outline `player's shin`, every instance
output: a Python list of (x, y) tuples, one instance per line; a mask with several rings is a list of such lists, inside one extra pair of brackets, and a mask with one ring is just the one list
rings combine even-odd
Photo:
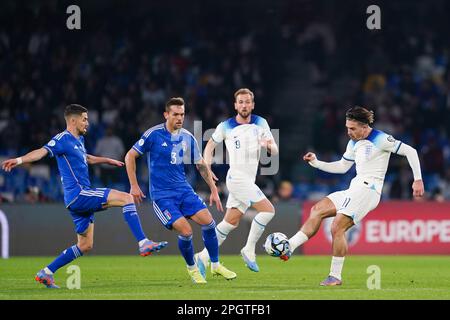
[(192, 235), (188, 236), (184, 236), (180, 235), (178, 237), (178, 246), (181, 253), (185, 260), (188, 267), (189, 268), (195, 268), (194, 255), (194, 251), (192, 239)]
[(216, 226), (214, 220), (210, 223), (210, 224), (202, 226), (202, 236), (204, 243), (209, 255), (210, 259), (213, 264), (218, 262), (219, 258), (218, 259), (219, 253), (219, 248), (218, 241), (215, 228)]
[(141, 243), (143, 240), (147, 240), (142, 228), (138, 213), (137, 212), (136, 207), (134, 203), (129, 203), (131, 204), (126, 204), (123, 208), (123, 212), (124, 218), (132, 232), (137, 241)]
[(218, 245), (220, 246), (225, 240), (230, 232), (236, 228), (236, 226), (227, 222), (228, 221), (222, 220), (216, 227), (216, 233), (218, 241)]
[[(224, 242), (230, 232), (236, 228), (236, 226), (231, 224), (224, 220), (222, 220), (215, 228), (216, 238), (217, 236), (218, 246), (219, 246)], [(207, 250), (206, 246), (199, 254), (203, 260), (207, 261), (209, 258), (208, 248)]]
[(253, 253), (255, 252), (255, 246), (257, 242), (260, 238), (264, 231), (267, 224), (271, 221), (275, 214), (276, 213), (270, 212), (260, 212), (254, 217), (249, 234), (245, 247), (245, 251)]
[(334, 256), (333, 255), (330, 269), (330, 273), (329, 275), (334, 277), (340, 280), (342, 279), (341, 273), (342, 273), (343, 266), (345, 258), (346, 257), (338, 257)]
[(55, 260), (44, 269), (46, 273), (51, 274), (55, 272), (62, 267), (68, 264), (77, 258), (81, 257), (83, 254), (79, 247), (76, 245), (72, 245), (74, 246), (70, 247), (62, 252)]
[(308, 238), (305, 233), (301, 232), (303, 231), (298, 231), (294, 236), (289, 239), (289, 243), (290, 251), (292, 252), (297, 248), (303, 244), (308, 240)]

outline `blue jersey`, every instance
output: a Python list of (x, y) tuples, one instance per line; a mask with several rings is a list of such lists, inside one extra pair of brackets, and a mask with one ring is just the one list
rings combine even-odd
[(84, 143), (84, 137), (82, 136), (78, 139), (74, 137), (71, 133), (66, 130), (65, 131), (55, 136), (46, 145), (42, 146), (49, 151), (49, 155), (56, 158), (57, 163), (64, 191), (64, 201), (67, 208), (78, 196), (82, 189), (90, 188), (91, 183), (90, 183), (87, 160), (87, 155)]
[(150, 187), (149, 189), (152, 200), (156, 200), (164, 198), (177, 197), (182, 192), (186, 190), (194, 191), (187, 181), (184, 168), (184, 164), (193, 164), (198, 162), (201, 158), (201, 154), (196, 140), (192, 134), (185, 129), (181, 128), (177, 134), (170, 133), (166, 128), (165, 123), (149, 128), (134, 145), (133, 149), (141, 155), (147, 152), (147, 161), (149, 172)]

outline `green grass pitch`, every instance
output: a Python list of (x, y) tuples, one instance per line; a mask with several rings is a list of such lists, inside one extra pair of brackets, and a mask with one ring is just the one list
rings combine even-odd
[[(59, 270), (56, 275), (56, 283), (62, 287), (58, 290), (50, 290), (35, 281), (34, 276), (37, 271), (51, 261), (51, 257), (15, 257), (5, 260), (0, 260), (0, 300), (67, 299), (148, 299), (167, 300), (205, 299), (249, 300), (338, 299), (450, 299), (450, 256), (347, 256), (343, 272), (343, 287), (319, 287), (319, 283), (328, 274), (330, 257), (322, 256), (306, 256), (296, 255), (287, 262), (263, 255), (258, 256), (258, 262), (261, 270), (258, 274), (246, 269), (239, 255), (222, 256), (221, 261), (229, 268), (239, 274), (235, 280), (229, 281), (207, 275), (208, 284), (194, 285), (187, 274), (183, 260), (180, 256), (158, 255), (148, 257), (116, 256), (96, 256), (92, 255), (76, 260), (71, 264), (81, 267), (81, 289), (68, 289), (65, 284), (68, 277), (67, 266)], [(367, 289), (367, 280), (372, 275), (367, 273), (367, 268), (372, 265), (377, 265), (381, 271), (381, 290), (371, 290)]]

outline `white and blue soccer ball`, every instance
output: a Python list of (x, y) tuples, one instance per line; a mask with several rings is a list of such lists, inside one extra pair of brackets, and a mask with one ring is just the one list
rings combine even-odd
[(289, 240), (285, 234), (278, 232), (274, 232), (276, 233), (269, 234), (264, 244), (264, 248), (267, 253), (271, 256), (278, 257), (286, 254), (289, 250)]

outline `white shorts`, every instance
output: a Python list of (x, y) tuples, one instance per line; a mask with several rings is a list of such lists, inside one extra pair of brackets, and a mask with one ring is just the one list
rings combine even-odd
[(353, 186), (346, 190), (334, 192), (327, 196), (333, 203), (336, 207), (337, 213), (341, 213), (352, 218), (355, 224), (359, 223), (369, 212), (376, 208), (380, 201), (381, 195), (376, 191), (365, 186), (357, 185), (358, 186)]
[(239, 181), (231, 181), (227, 179), (227, 183), (226, 183), (229, 193), (226, 205), (227, 208), (236, 208), (244, 214), (250, 206), (266, 198), (264, 194), (256, 184), (250, 181), (241, 180)]

